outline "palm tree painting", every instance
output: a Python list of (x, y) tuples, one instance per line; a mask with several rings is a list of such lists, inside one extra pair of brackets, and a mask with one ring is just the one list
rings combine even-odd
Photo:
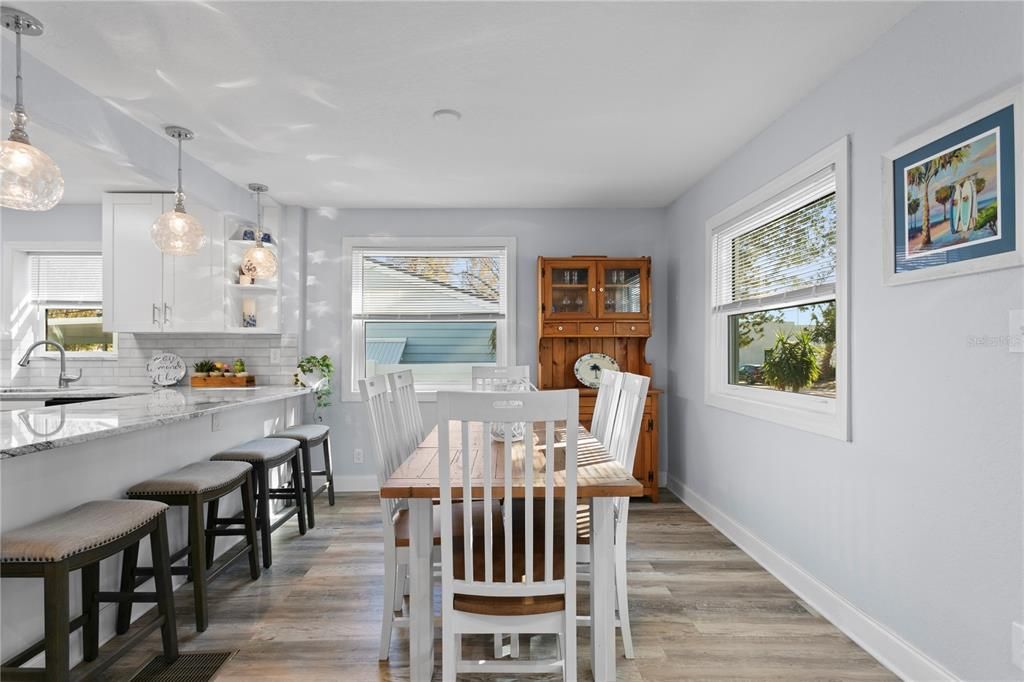
[(998, 207), (999, 141), (997, 130), (993, 129), (905, 167), (903, 174), (906, 186), (906, 200), (904, 213), (908, 218), (905, 227), (906, 258), (913, 258), (969, 245), (999, 237)]

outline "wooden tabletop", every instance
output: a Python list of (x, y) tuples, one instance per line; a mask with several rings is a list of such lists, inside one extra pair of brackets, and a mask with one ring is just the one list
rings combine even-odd
[[(602, 444), (585, 429), (580, 426), (577, 449), (577, 496), (581, 498), (602, 497), (637, 497), (643, 495), (643, 486), (609, 455)], [(439, 498), (438, 434), (436, 426), (419, 446), (382, 486), (380, 496), (386, 498)], [(504, 494), (503, 442), (492, 439), (489, 434), (482, 433), (482, 424), (470, 424), (473, 497), (483, 497), (483, 455), (493, 457), (495, 476), (492, 491), (496, 497)], [(462, 496), (461, 439), (461, 422), (451, 422), (450, 438), (451, 456), (451, 478), (454, 483), (453, 493), (457, 498)], [(543, 495), (545, 458), (542, 434), (532, 434), (529, 445), (534, 460), (534, 489)], [(525, 497), (523, 466), (528, 448), (526, 441), (513, 444), (513, 497)], [(562, 447), (556, 445), (554, 475), (557, 495), (564, 491), (564, 429), (556, 429), (556, 440)], [(538, 424), (538, 429), (543, 429), (543, 424)]]

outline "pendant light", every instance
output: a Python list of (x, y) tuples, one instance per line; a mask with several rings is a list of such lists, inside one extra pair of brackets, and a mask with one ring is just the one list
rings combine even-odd
[(177, 190), (175, 207), (170, 211), (163, 213), (151, 227), (151, 238), (164, 254), (179, 256), (196, 255), (208, 241), (202, 226), (196, 218), (186, 213), (184, 204), (185, 196), (182, 187), (182, 141), (194, 139), (194, 132), (179, 126), (169, 126), (165, 128), (166, 134), (178, 142)]
[(257, 203), (257, 219), (256, 244), (246, 250), (243, 256), (241, 268), (244, 273), (250, 277), (261, 279), (268, 279), (274, 277), (278, 268), (277, 258), (271, 249), (265, 247), (263, 241), (263, 210), (260, 196), (269, 189), (265, 184), (252, 183), (247, 186), (249, 190), (256, 193)]
[(23, 86), (21, 70), (21, 35), (38, 36), (43, 33), (43, 24), (27, 13), (5, 5), (0, 12), (3, 26), (16, 34), (16, 103), (10, 116), (12, 129), (8, 140), (3, 141), (0, 147), (0, 206), (19, 210), (44, 211), (53, 208), (63, 196), (64, 182), (60, 169), (46, 153), (31, 144), (25, 127), (29, 119), (23, 104)]

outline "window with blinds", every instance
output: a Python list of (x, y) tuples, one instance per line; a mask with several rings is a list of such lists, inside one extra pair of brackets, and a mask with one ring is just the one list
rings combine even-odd
[(64, 303), (98, 303), (102, 301), (102, 255), (98, 253), (72, 253), (40, 252), (29, 254), (29, 266), (30, 288), (32, 299), (37, 302)]
[(62, 344), (69, 353), (116, 353), (116, 335), (103, 330), (102, 319), (103, 278), (102, 254), (86, 252), (35, 252), (28, 254), (29, 289), (31, 298), (38, 307), (40, 319), (39, 336)]
[(459, 246), (423, 248), (374, 247), (353, 245), (351, 251), (353, 379), (407, 369), (412, 369), (418, 390), (426, 391), (469, 387), (473, 365), (504, 364), (508, 353), (509, 281), (508, 250), (502, 247), (474, 248)]
[(715, 312), (732, 312), (773, 307), (801, 302), (827, 299), (834, 296), (836, 271), (836, 181), (833, 169), (828, 168), (739, 220), (716, 231), (713, 238), (713, 308)]

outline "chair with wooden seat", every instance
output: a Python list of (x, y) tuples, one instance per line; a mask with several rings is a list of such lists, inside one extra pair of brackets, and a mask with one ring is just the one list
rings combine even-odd
[(391, 393), (392, 406), (395, 419), (395, 426), (398, 430), (400, 443), (405, 451), (411, 453), (416, 449), (425, 436), (423, 421), (418, 402), (413, 374), (411, 369), (387, 374), (387, 380)]
[[(442, 590), (442, 680), (455, 681), (457, 673), (509, 673), (516, 674), (562, 672), (564, 680), (576, 680), (576, 528), (575, 524), (578, 415), (578, 390), (524, 392), (510, 400), (507, 392), (438, 392), (438, 458), (440, 487)], [(559, 636), (559, 657), (551, 660), (462, 661), (461, 650), (462, 634), (547, 633)], [(513, 499), (513, 478), (502, 473), (523, 470), (522, 487), (535, 493), (524, 498), (522, 520), (507, 503), (497, 525), (485, 517), (483, 537), (470, 543), (458, 542), (454, 524), (462, 522), (464, 537), (477, 537), (472, 515), (455, 516), (455, 504), (472, 494), (471, 469), (483, 475), (479, 485), (486, 509), (498, 498)], [(528, 434), (536, 425), (540, 444), (513, 442), (515, 424), (526, 424)], [(564, 422), (567, 442), (556, 450), (555, 422)], [(467, 447), (461, 442), (475, 433), (484, 439), (481, 448)], [(535, 507), (542, 511), (543, 527), (535, 529)], [(538, 469), (534, 447), (544, 453), (543, 470)], [(556, 468), (564, 490), (556, 501)], [(491, 424), (503, 435), (492, 444)], [(473, 459), (480, 454), (481, 463), (475, 468)]]
[(601, 371), (599, 388), (595, 403), (591, 425), (589, 432), (603, 444), (607, 444), (609, 438), (615, 410), (618, 402), (623, 376), (622, 372), (606, 369)]
[[(610, 455), (627, 471), (632, 471), (635, 455), (650, 378), (630, 373), (622, 373), (617, 401), (611, 417), (611, 427), (604, 445)], [(627, 526), (630, 498), (624, 497), (614, 499), (614, 551), (616, 611), (616, 624), (620, 629), (623, 642), (624, 655), (628, 659), (634, 658), (634, 654), (629, 617), (627, 582)], [(583, 512), (579, 517), (577, 540), (577, 560), (581, 563), (589, 564), (591, 560), (589, 525), (589, 515)], [(580, 618), (581, 624), (590, 625), (590, 620), (589, 616)]]
[(529, 366), (523, 365), (519, 366), (473, 366), (471, 370), (472, 374), (472, 391), (496, 391), (507, 390), (509, 386), (528, 384), (530, 380)]
[[(206, 631), (208, 624), (207, 583), (242, 554), (248, 554), (250, 576), (254, 581), (260, 577), (259, 553), (253, 502), (254, 492), (252, 467), (248, 462), (226, 461), (204, 461), (191, 464), (169, 473), (133, 485), (126, 493), (128, 498), (154, 500), (172, 506), (187, 507), (188, 540), (185, 547), (171, 555), (171, 574), (188, 575), (193, 585), (196, 628), (198, 632)], [(122, 569), (122, 591), (130, 591), (152, 574), (153, 568), (137, 567), (137, 553), (126, 551)], [(220, 499), (237, 490), (241, 493), (242, 513), (240, 517), (222, 518), (218, 516)], [(221, 536), (243, 536), (244, 540), (214, 568), (215, 540)], [(131, 614), (130, 604), (120, 604), (118, 611), (117, 629), (119, 633), (127, 630)], [(178, 567), (172, 565), (187, 556), (189, 565)], [(204, 525), (204, 504), (210, 507)]]
[[(381, 507), (384, 535), (384, 607), (379, 655), (379, 660), (389, 659), (391, 636), (395, 627), (408, 627), (408, 618), (404, 615), (396, 616), (396, 612), (403, 611), (405, 588), (408, 572), (410, 538), (408, 509), (401, 504), (402, 500), (381, 498)], [(387, 383), (382, 375), (359, 381), (360, 393), (367, 410), (374, 449), (377, 456), (379, 485), (383, 485), (408, 456), (399, 437), (394, 415), (387, 394)], [(475, 528), (482, 529), (486, 506), (478, 500), (471, 508)], [(434, 546), (440, 546), (440, 517), (435, 506), (433, 529)], [(490, 513), (493, 518), (501, 512), (496, 502), (490, 506)], [(460, 504), (455, 512), (460, 515), (464, 513)]]
[[(301, 451), (306, 504), (306, 513), (308, 528), (315, 527), (314, 498), (326, 489), (329, 506), (335, 506), (335, 488), (330, 443), (330, 428), (322, 424), (304, 424), (290, 427), (269, 435), (273, 438), (289, 438), (299, 442)], [(323, 469), (317, 470), (312, 469), (311, 450), (322, 444)], [(323, 476), (326, 480), (325, 486), (319, 490), (313, 488), (313, 476)]]
[[(161, 628), (164, 660), (169, 663), (178, 658), (178, 647), (168, 545), (165, 503), (145, 500), (106, 500), (86, 503), (59, 515), (5, 533), (0, 551), (0, 575), (4, 578), (42, 578), (44, 599), (44, 639), (3, 662), (0, 679), (70, 680), (70, 634), (79, 628), (83, 628), (83, 657), (88, 663), (99, 659), (99, 606), (105, 602), (157, 602), (157, 614), (123, 639), (118, 647), (91, 668), (92, 673), (104, 669), (157, 628)], [(155, 593), (128, 591), (108, 592), (100, 590), (100, 562), (121, 552), (138, 551), (138, 544), (148, 536), (153, 557)], [(74, 619), (70, 617), (69, 573), (81, 569), (82, 614)], [(41, 653), (45, 653), (45, 668), (28, 669), (20, 667)]]
[[(255, 481), (256, 523), (259, 529), (264, 569), (272, 566), (271, 535), (293, 516), (297, 516), (300, 535), (305, 535), (307, 530), (303, 496), (301, 456), (298, 440), (286, 438), (260, 438), (225, 450), (213, 456), (210, 460), (245, 462), (252, 466)], [(287, 465), (291, 465), (291, 486), (271, 487), (270, 474), (273, 470)], [(292, 506), (286, 507), (276, 520), (272, 518), (270, 504), (271, 500), (282, 500), (293, 502)]]

